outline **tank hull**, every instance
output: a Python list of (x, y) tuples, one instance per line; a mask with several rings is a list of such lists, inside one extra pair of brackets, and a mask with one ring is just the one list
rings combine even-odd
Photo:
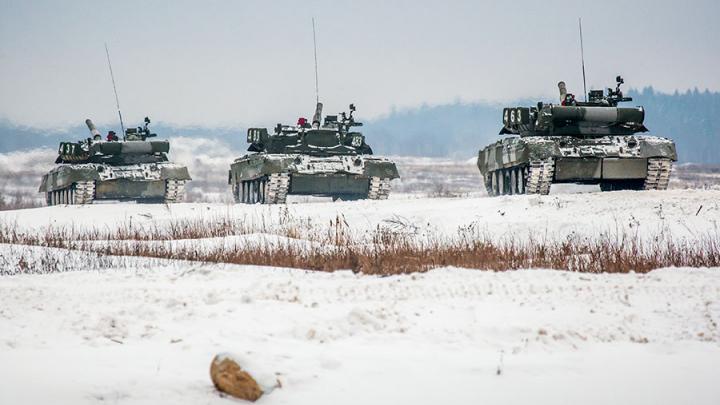
[[(276, 154), (258, 153), (243, 156), (231, 164), (228, 181), (238, 202), (283, 203), (286, 195), (308, 195), (329, 196), (337, 198), (363, 199), (361, 198), (380, 199), (388, 198), (390, 180), (400, 177), (395, 163), (385, 158), (366, 155), (347, 155), (320, 157), (298, 154)], [(265, 198), (268, 193), (273, 194), (273, 198)], [(246, 185), (250, 190), (245, 190)]]
[(167, 162), (127, 165), (114, 165), (93, 163), (75, 164), (60, 164), (42, 177), (39, 191), (47, 194), (48, 204), (86, 204), (96, 200), (129, 200), (145, 202), (175, 202), (182, 199), (184, 192), (184, 184), (191, 179), (186, 167)]
[[(675, 145), (670, 139), (648, 136), (627, 135), (594, 137), (548, 136), (507, 137), (479, 151), (477, 163), (490, 195), (528, 193), (548, 194), (550, 183), (571, 183), (600, 184), (603, 190), (626, 189), (666, 189), (671, 163), (677, 160)], [(528, 182), (535, 178), (537, 187), (528, 187)]]

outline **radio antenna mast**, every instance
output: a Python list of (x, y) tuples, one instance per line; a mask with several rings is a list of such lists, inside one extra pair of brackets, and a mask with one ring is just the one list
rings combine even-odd
[(583, 43), (582, 24), (580, 16), (578, 20), (579, 22), (579, 30), (580, 38), (581, 54), (582, 72), (583, 78), (584, 98), (585, 102), (587, 102), (587, 98), (586, 77), (584, 59), (584, 50)]
[(122, 133), (125, 138), (125, 133), (123, 121), (119, 103), (119, 100), (115, 82), (108, 48), (107, 43), (105, 43), (105, 47), (108, 64), (112, 82), (119, 118)]
[(317, 49), (316, 34), (315, 25), (315, 21), (314, 17), (312, 18), (313, 34), (314, 54), (315, 72), (315, 76), (316, 98), (316, 103), (320, 102), (319, 101), (319, 91), (318, 68)]

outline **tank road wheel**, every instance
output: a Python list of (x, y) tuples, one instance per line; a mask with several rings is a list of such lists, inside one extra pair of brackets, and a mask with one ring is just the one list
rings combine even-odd
[(233, 183), (231, 188), (232, 196), (233, 194), (233, 199), (235, 203), (239, 203), (240, 201), (240, 187), (238, 183)]
[(237, 186), (236, 199), (237, 202), (249, 204), (259, 203), (264, 204), (285, 204), (290, 184), (290, 178), (288, 173), (274, 173), (270, 175), (255, 180), (243, 181)]
[(501, 169), (497, 171), (497, 179), (498, 183), (497, 190), (497, 195), (501, 195), (505, 194), (505, 174), (502, 169)]
[(492, 190), (490, 194), (492, 196), (496, 196), (500, 194), (499, 192), (498, 177), (498, 171), (492, 171), (491, 173), (490, 171), (491, 185), (491, 190)]
[(492, 172), (489, 172), (485, 174), (484, 179), (485, 186), (487, 193), (488, 196), (492, 196), (494, 195), (493, 190)]
[(94, 181), (89, 181), (87, 182), (80, 182), (74, 183), (70, 186), (63, 189), (53, 191), (46, 193), (46, 201), (48, 206), (61, 205), (76, 205), (89, 204), (93, 202), (95, 191)]
[(248, 201), (249, 197), (248, 186), (248, 182), (246, 181), (242, 181), (241, 184), (241, 202), (246, 204), (250, 201)]
[(508, 168), (510, 181), (509, 184), (509, 194), (518, 194), (517, 179), (517, 173), (516, 168), (510, 168), (509, 170)]
[(266, 178), (265, 177), (254, 180), (248, 181), (249, 187), (249, 203), (253, 204), (257, 203), (264, 204), (266, 203), (267, 190), (266, 192), (267, 184)]
[(367, 197), (368, 199), (377, 200), (384, 200), (388, 199), (391, 188), (390, 179), (388, 178), (382, 178), (375, 176), (369, 178), (369, 185)]
[(518, 194), (525, 194), (526, 190), (525, 189), (525, 183), (524, 168), (520, 167), (516, 167), (512, 170), (514, 170), (516, 179), (516, 189)]

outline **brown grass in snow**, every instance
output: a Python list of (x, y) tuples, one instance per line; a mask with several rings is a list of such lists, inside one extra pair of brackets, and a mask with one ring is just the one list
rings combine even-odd
[[(720, 237), (715, 233), (689, 240), (677, 240), (664, 233), (651, 238), (641, 238), (636, 235), (601, 235), (593, 239), (571, 236), (561, 240), (547, 238), (535, 239), (505, 238), (498, 240), (463, 228), (452, 238), (430, 237), (419, 235), (400, 226), (378, 227), (370, 233), (353, 231), (341, 216), (322, 227), (291, 218), (282, 212), (279, 219), (255, 221), (226, 219), (179, 220), (162, 225), (140, 226), (129, 224), (110, 230), (83, 230), (48, 227), (33, 233), (20, 232), (15, 225), (0, 225), (0, 243), (58, 248), (76, 252), (87, 252), (98, 257), (143, 257), (217, 263), (226, 263), (297, 268), (324, 271), (347, 269), (367, 274), (388, 275), (426, 271), (433, 268), (449, 266), (497, 271), (530, 268), (548, 268), (590, 273), (609, 272), (615, 273), (644, 272), (663, 267), (720, 267)], [(49, 258), (48, 272), (55, 268), (65, 268)], [(19, 270), (28, 269), (28, 263), (18, 263)]]

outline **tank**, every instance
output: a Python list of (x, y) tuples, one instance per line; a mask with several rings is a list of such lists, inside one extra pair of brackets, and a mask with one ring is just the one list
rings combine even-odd
[(272, 204), (285, 203), (288, 194), (303, 195), (330, 196), (334, 200), (387, 199), (391, 189), (391, 179), (400, 178), (395, 163), (388, 159), (374, 156), (371, 148), (365, 141), (365, 137), (355, 129), (363, 124), (354, 120), (355, 107), (351, 103), (349, 114), (327, 115), (322, 119), (323, 104), (318, 102), (311, 122), (304, 118), (299, 118), (296, 125), (277, 125), (271, 134), (266, 128), (251, 128), (247, 130), (248, 154), (237, 159), (231, 164), (228, 181), (236, 202)]
[(92, 136), (80, 142), (60, 142), (58, 156), (55, 162), (57, 166), (43, 176), (38, 192), (46, 193), (47, 205), (70, 204), (91, 204), (97, 200), (112, 200), (157, 203), (175, 203), (183, 200), (185, 183), (191, 179), (187, 168), (168, 161), (169, 144), (168, 140), (152, 141), (146, 139), (157, 136), (148, 129), (149, 120), (146, 116), (144, 126), (126, 129), (122, 141), (110, 130), (105, 140), (89, 118), (85, 122)]
[(573, 94), (568, 93), (564, 82), (557, 83), (560, 93), (560, 104), (538, 103), (536, 107), (520, 107), (504, 108), (501, 134), (507, 136), (479, 151), (477, 163), (489, 195), (518, 194), (548, 194), (552, 183), (599, 184), (602, 191), (623, 190), (663, 190), (667, 188), (673, 163), (677, 160), (675, 144), (671, 139), (639, 134), (649, 131), (644, 125), (645, 111), (642, 107), (618, 107), (618, 103), (632, 101), (631, 97), (624, 97), (620, 89), (623, 79), (618, 75), (616, 90), (591, 90), (585, 102), (576, 101)]

